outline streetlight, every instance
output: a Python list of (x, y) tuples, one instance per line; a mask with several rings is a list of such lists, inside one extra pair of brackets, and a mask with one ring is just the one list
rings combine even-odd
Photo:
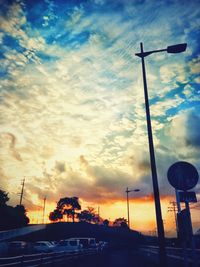
[(125, 192), (127, 193), (127, 210), (128, 222), (128, 226), (130, 230), (130, 224), (129, 209), (129, 200), (128, 193), (131, 192), (139, 192), (140, 190), (141, 189), (137, 189), (129, 190), (127, 186), (127, 188)]
[(162, 52), (166, 51), (168, 53), (180, 53), (185, 51), (187, 46), (187, 44), (186, 43), (169, 46), (165, 49), (155, 50), (144, 52), (143, 49), (143, 43), (140, 43), (141, 52), (140, 53), (136, 53), (135, 55), (141, 58), (142, 64), (143, 81), (144, 87), (145, 106), (146, 110), (147, 129), (148, 133), (149, 148), (152, 178), (154, 197), (156, 216), (158, 235), (159, 250), (160, 260), (160, 266), (163, 266), (161, 267), (167, 266), (166, 260), (165, 241), (164, 229), (161, 210), (159, 191), (157, 175), (155, 158), (152, 131), (150, 113), (148, 96), (147, 83), (146, 78), (145, 63), (144, 58), (154, 53)]

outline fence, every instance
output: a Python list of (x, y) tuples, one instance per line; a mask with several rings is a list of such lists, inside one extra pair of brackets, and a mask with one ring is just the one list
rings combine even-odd
[(60, 252), (44, 253), (28, 255), (22, 255), (14, 257), (12, 257), (0, 258), (0, 267), (27, 267), (48, 266), (61, 266), (64, 262), (63, 266), (67, 266), (66, 263), (72, 261), (73, 263), (81, 258), (84, 258), (88, 256), (97, 255), (98, 251), (95, 249), (88, 249), (78, 252)]

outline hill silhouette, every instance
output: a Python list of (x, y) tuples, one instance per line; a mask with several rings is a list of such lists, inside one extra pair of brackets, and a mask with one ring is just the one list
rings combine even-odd
[(137, 245), (140, 241), (142, 239), (142, 235), (138, 232), (133, 230), (129, 230), (128, 228), (118, 227), (111, 227), (103, 225), (92, 224), (85, 222), (79, 222), (75, 223), (69, 222), (60, 222), (56, 223), (52, 223), (47, 225), (46, 229), (36, 232), (27, 235), (22, 238), (26, 241), (51, 240), (58, 240), (65, 239), (73, 237), (94, 237), (98, 241), (107, 241), (114, 246), (129, 246), (133, 247)]

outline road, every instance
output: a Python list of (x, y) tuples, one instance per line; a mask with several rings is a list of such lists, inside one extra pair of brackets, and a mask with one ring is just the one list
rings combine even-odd
[[(189, 266), (196, 267), (200, 267), (200, 249), (193, 250), (189, 248), (184, 250), (182, 249), (184, 248), (166, 247), (166, 253), (169, 267), (173, 266), (180, 267), (184, 266), (185, 267)], [(158, 247), (156, 246), (146, 246), (140, 248), (140, 253), (144, 255), (147, 254), (150, 259), (157, 258), (158, 258)]]
[[(98, 255), (87, 259), (87, 258), (77, 264), (77, 267), (135, 267), (160, 267), (158, 263), (158, 247), (146, 247), (144, 248), (128, 250), (114, 250), (102, 255)], [(183, 258), (182, 249), (172, 248), (166, 248), (167, 255), (168, 267), (200, 267), (200, 250), (196, 250), (196, 259), (195, 264), (192, 258), (192, 251), (190, 250), (187, 251), (188, 255), (187, 263)]]
[(137, 250), (112, 250), (114, 251), (110, 251), (107, 253), (103, 254), (84, 259), (78, 262), (76, 267), (156, 267), (156, 266), (155, 262), (150, 262), (148, 257), (141, 257), (140, 252), (139, 254)]

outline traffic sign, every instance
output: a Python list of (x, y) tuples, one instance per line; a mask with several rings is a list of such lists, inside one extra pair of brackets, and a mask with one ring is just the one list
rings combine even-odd
[(185, 191), (193, 188), (197, 184), (199, 176), (197, 171), (195, 167), (191, 164), (187, 162), (181, 161), (179, 161), (170, 166), (170, 167), (168, 170), (167, 175), (169, 183), (176, 189)]
[(191, 191), (181, 192), (179, 190), (178, 194), (179, 192), (179, 196), (180, 202), (185, 202), (192, 203), (190, 202), (194, 203), (198, 201), (197, 200), (195, 192)]

